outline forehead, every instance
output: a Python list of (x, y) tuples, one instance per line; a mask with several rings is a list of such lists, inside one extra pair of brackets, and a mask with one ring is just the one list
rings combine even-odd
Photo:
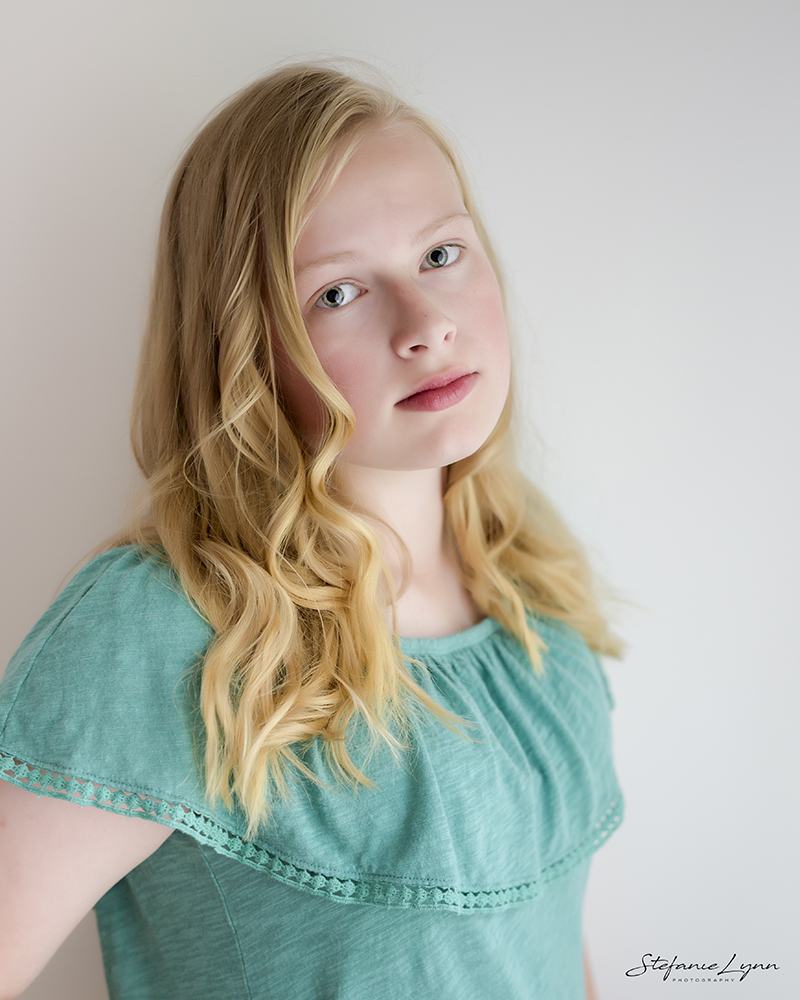
[(388, 192), (404, 179), (410, 184), (420, 180), (420, 175), (455, 186), (460, 193), (459, 183), (450, 161), (436, 142), (426, 131), (412, 124), (400, 123), (368, 131), (343, 165), (331, 190), (338, 189), (340, 194), (349, 189), (359, 187), (368, 181)]
[(423, 229), (438, 218), (465, 211), (461, 187), (453, 166), (434, 140), (420, 129), (411, 125), (371, 131), (362, 141), (344, 165), (332, 185), (312, 209), (298, 241), (295, 258), (296, 268), (301, 270), (311, 255), (317, 255), (323, 243), (329, 253), (350, 249), (353, 241), (364, 240), (372, 230), (378, 238), (381, 233), (399, 227), (408, 228), (410, 235)]

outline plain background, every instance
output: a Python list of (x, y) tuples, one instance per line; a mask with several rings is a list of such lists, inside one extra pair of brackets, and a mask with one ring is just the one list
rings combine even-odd
[[(137, 480), (127, 443), (127, 416), (160, 207), (171, 171), (187, 136), (222, 99), (287, 57), (338, 54), (371, 61), (456, 132), (471, 165), (480, 200), (512, 284), (526, 468), (551, 494), (594, 553), (600, 570), (625, 599), (617, 618), (631, 651), (608, 668), (616, 698), (616, 757), (628, 804), (627, 819), (595, 860), (586, 910), (587, 936), (603, 999), (705, 996), (720, 986), (624, 976), (648, 951), (688, 962), (774, 962), (782, 967), (728, 985), (725, 995), (770, 1000), (797, 996), (797, 734), (800, 475), (798, 471), (800, 80), (800, 9), (795, 0), (440, 0), (433, 2), (206, 0), (84, 0), (6, 3), (0, 13), (2, 101), (2, 381), (4, 573), (2, 652), (6, 661), (76, 561), (120, 524)], [(26, 1000), (95, 1000), (106, 996), (91, 917), (25, 995)]]

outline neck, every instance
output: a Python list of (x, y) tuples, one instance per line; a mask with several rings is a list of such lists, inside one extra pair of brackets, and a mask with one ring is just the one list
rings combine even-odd
[[(343, 466), (342, 471), (343, 486), (348, 495), (360, 505), (380, 519), (376, 526), (384, 546), (384, 556), (394, 575), (396, 569), (401, 572), (402, 557), (394, 535), (401, 539), (411, 557), (414, 568), (420, 570), (438, 556), (443, 550), (443, 487), (444, 469), (416, 470), (411, 472), (363, 468), (359, 466)], [(392, 530), (387, 532), (385, 524)]]
[(398, 629), (403, 636), (431, 636), (451, 634), (475, 623), (482, 616), (464, 587), (454, 554), (448, 550), (443, 535), (444, 518), (443, 493), (444, 469), (404, 471), (370, 469), (356, 466), (344, 466), (341, 470), (342, 486), (352, 499), (379, 519), (375, 524), (383, 545), (383, 555), (394, 581)]

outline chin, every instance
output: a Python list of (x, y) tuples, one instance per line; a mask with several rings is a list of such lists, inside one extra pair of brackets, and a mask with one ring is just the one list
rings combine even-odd
[(483, 433), (461, 433), (450, 436), (448, 440), (437, 442), (437, 446), (427, 449), (420, 449), (414, 454), (409, 457), (408, 468), (444, 468), (463, 460), (475, 454), (487, 441), (493, 428)]

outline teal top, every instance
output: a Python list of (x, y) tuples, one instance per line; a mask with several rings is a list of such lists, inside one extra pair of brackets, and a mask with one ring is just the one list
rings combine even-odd
[[(206, 801), (196, 759), (198, 670), (212, 630), (187, 600), (173, 571), (133, 546), (101, 554), (77, 574), (26, 638), (0, 683), (0, 777), (36, 792), (162, 823), (177, 830), (156, 852), (113, 887), (96, 906), (110, 996), (122, 1000), (375, 1000), (458, 1000), (472, 996), (487, 1000), (578, 1000), (583, 997), (581, 908), (589, 857), (621, 820), (621, 798), (612, 763), (609, 719), (610, 697), (599, 662), (576, 631), (551, 619), (535, 618), (535, 628), (547, 645), (542, 676), (535, 675), (519, 642), (492, 619), (447, 638), (403, 639), (403, 651), (421, 662), (414, 675), (437, 702), (472, 723), (466, 738), (420, 712), (412, 720), (412, 746), (400, 763), (384, 750), (369, 760), (367, 772), (376, 787), (352, 789), (293, 776), (291, 797), (275, 804), (270, 822), (248, 841), (243, 814)], [(327, 775), (321, 748), (313, 744), (304, 758), (316, 774)]]

